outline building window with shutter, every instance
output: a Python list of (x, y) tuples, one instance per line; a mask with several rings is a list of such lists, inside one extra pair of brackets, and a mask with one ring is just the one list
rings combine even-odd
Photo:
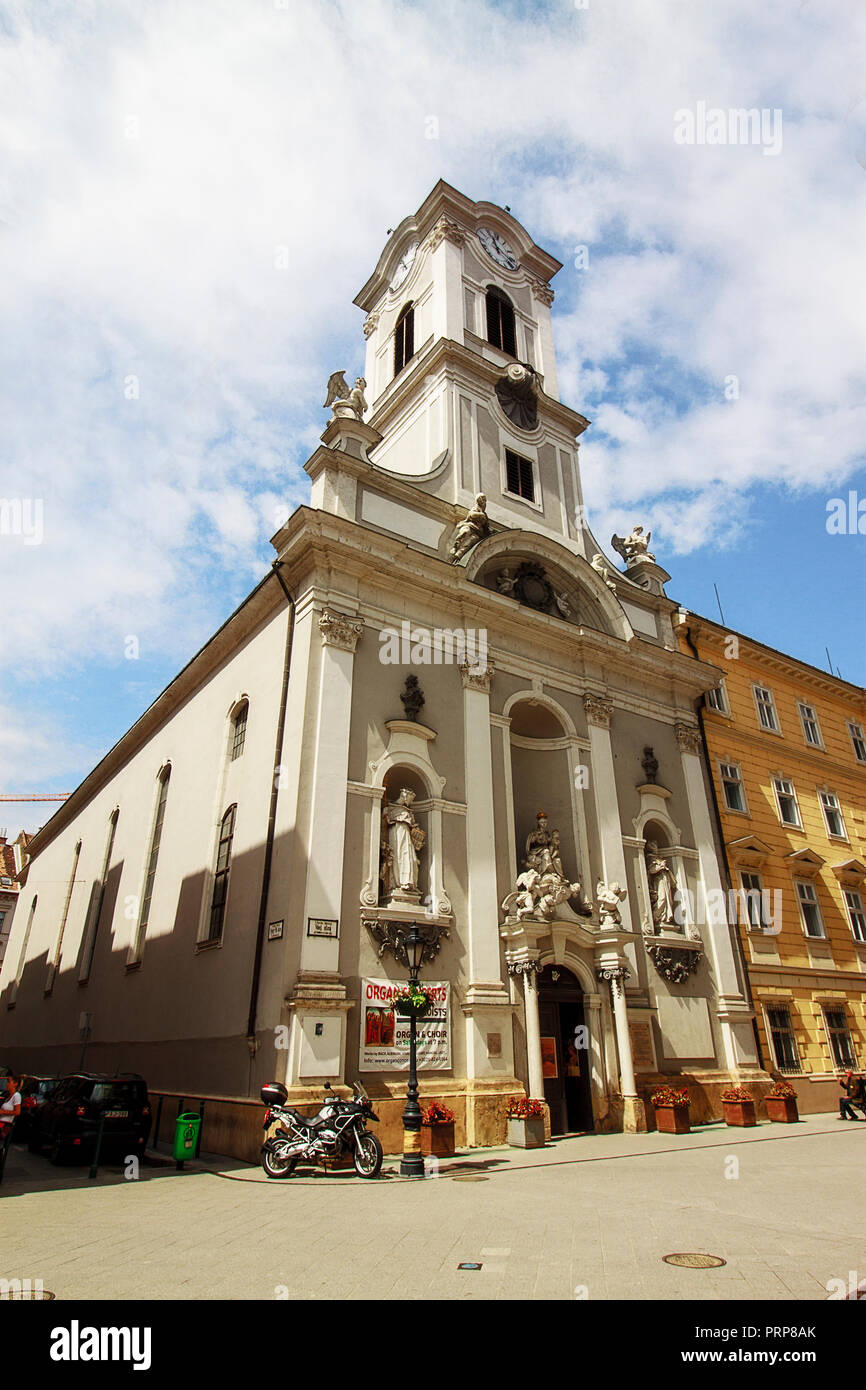
[(507, 295), (496, 286), (489, 286), (486, 293), (487, 342), (516, 358), (516, 337), (514, 309)]
[(395, 377), (405, 367), (414, 354), (414, 306), (410, 301), (401, 310), (396, 323), (394, 338), (394, 373)]
[(796, 1041), (793, 1030), (789, 1007), (767, 1007), (766, 1015), (776, 1067), (783, 1072), (800, 1072), (801, 1066)]
[(236, 804), (226, 811), (221, 823), (219, 841), (217, 851), (214, 882), (206, 942), (220, 941), (223, 930), (228, 890), (232, 845), (235, 824)]
[(535, 502), (535, 486), (533, 465), (530, 460), (522, 457), (510, 450), (505, 450), (506, 491), (530, 502)]

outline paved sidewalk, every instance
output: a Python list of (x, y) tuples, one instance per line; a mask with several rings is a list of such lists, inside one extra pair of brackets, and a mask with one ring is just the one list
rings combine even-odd
[[(3, 1233), (0, 1278), (37, 1278), (60, 1299), (366, 1299), (735, 1299), (826, 1300), (828, 1280), (866, 1277), (866, 1215), (858, 1198), (866, 1153), (866, 1126), (821, 1114), (793, 1126), (764, 1124), (746, 1131), (711, 1125), (684, 1136), (588, 1135), (556, 1141), (542, 1150), (476, 1149), (440, 1163), (438, 1180), (401, 1180), (396, 1159), (388, 1158), (379, 1181), (303, 1168), (288, 1181), (268, 1181), (259, 1168), (212, 1156), (178, 1174), (173, 1167), (144, 1167), (138, 1180), (125, 1180), (120, 1169), (105, 1170), (92, 1182), (84, 1169), (57, 1169), (13, 1146), (0, 1194)], [(663, 1254), (684, 1251), (716, 1254), (728, 1263), (717, 1269), (684, 1270), (662, 1263)], [(482, 1262), (481, 1271), (458, 1271), (460, 1261)]]

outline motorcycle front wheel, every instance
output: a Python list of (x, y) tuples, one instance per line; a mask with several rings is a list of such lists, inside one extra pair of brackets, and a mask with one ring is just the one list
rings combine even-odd
[(268, 1178), (275, 1179), (287, 1178), (293, 1173), (298, 1161), (298, 1154), (285, 1157), (280, 1157), (266, 1145), (261, 1149), (261, 1164)]
[(354, 1167), (358, 1175), (365, 1178), (374, 1178), (378, 1176), (383, 1162), (383, 1151), (381, 1143), (376, 1136), (370, 1133), (365, 1133), (359, 1136), (361, 1153), (356, 1146), (353, 1156)]

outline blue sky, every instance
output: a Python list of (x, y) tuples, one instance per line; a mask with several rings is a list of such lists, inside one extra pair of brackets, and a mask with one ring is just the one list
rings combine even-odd
[[(853, 489), (865, 499), (863, 226), (866, 185), (865, 17), (857, 6), (735, 0), (721, 8), (676, 0), (533, 4), (306, 0), (192, 0), (27, 6), (15, 0), (4, 8), (0, 236), (3, 240), (0, 497), (42, 500), (45, 538), (0, 535), (4, 614), (0, 630), (0, 791), (71, 790), (254, 585), (269, 563), (278, 516), (308, 498), (303, 465), (324, 425), (324, 383), (336, 365), (353, 374), (363, 364), (362, 314), (351, 304), (393, 228), (442, 176), (472, 197), (507, 204), (540, 244), (562, 260), (553, 311), (562, 398), (593, 421), (580, 447), (586, 504), (600, 543), (639, 520), (652, 528), (655, 554), (671, 575), (670, 596), (716, 618), (715, 581), (730, 626), (824, 668), (826, 645), (846, 680), (866, 681), (863, 536), (827, 534), (826, 502)], [(781, 111), (782, 148), (675, 143), (676, 112), (759, 107)], [(0, 818), (14, 834), (19, 808), (5, 805)], [(139, 641), (138, 659), (124, 656), (130, 634)]]

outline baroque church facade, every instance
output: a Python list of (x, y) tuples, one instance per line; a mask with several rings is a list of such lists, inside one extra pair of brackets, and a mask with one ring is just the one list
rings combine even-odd
[(88, 1028), (88, 1066), (142, 1071), (155, 1094), (207, 1097), (227, 1153), (251, 1148), (262, 1082), (283, 1079), (296, 1103), (316, 1100), (323, 1084), (360, 1079), (378, 1099), (386, 1148), (397, 1149), (409, 1054), (388, 997), (406, 978), (404, 934), (417, 921), (427, 943), (423, 979), (436, 984), (438, 1005), (420, 1030), (420, 1098), (441, 1098), (456, 1111), (458, 1143), (502, 1143), (506, 1099), (523, 1093), (547, 1101), (552, 1132), (645, 1127), (649, 1093), (662, 1078), (690, 1085), (694, 1115), (709, 1117), (730, 1080), (763, 1077), (736, 935), (728, 923), (724, 863), (696, 707), (720, 671), (678, 649), (676, 604), (642, 527), (614, 540), (625, 569), (606, 561), (586, 521), (577, 449), (588, 420), (558, 399), (549, 281), (561, 267), (507, 211), (440, 184), (393, 233), (355, 303), (365, 312), (366, 363), (353, 388), (334, 372), (326, 396), (332, 416), (307, 467), (313, 495), (274, 536), (274, 568), (37, 835), (0, 986), (0, 1042), (16, 1066), (70, 1068)]

